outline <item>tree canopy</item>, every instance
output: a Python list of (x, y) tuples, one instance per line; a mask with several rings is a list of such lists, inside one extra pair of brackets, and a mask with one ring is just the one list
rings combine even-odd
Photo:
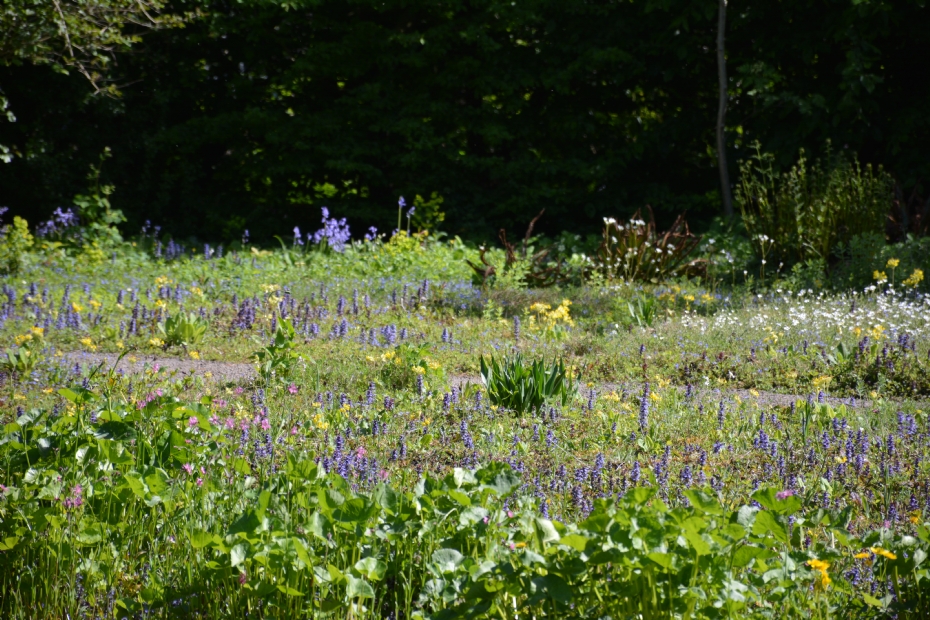
[[(108, 145), (115, 156), (103, 173), (118, 187), (112, 201), (136, 222), (152, 220), (179, 234), (233, 238), (246, 226), (259, 236), (317, 223), (324, 204), (356, 225), (392, 226), (398, 195), (442, 196), (450, 232), (478, 236), (502, 227), (521, 227), (545, 206), (544, 229), (585, 229), (606, 215), (623, 215), (650, 203), (662, 219), (686, 210), (697, 219), (721, 212), (714, 132), (718, 105), (716, 1), (451, 0), (415, 3), (404, 0), (181, 1), (164, 6), (163, 19), (186, 19), (185, 27), (152, 31), (130, 50), (114, 44), (108, 78), (125, 85), (120, 98), (88, 97), (87, 81), (26, 65), (0, 68), (0, 84), (19, 120), (0, 125), (0, 143), (9, 145), (15, 157), (0, 168), (0, 203), (39, 218), (77, 193), (89, 163)], [(930, 67), (918, 61), (930, 40), (924, 2), (768, 1), (728, 7), (726, 42), (729, 99), (726, 131), (731, 163), (744, 156), (755, 139), (786, 164), (803, 147), (815, 152), (828, 140), (892, 171), (904, 186), (913, 186), (930, 174), (930, 163), (921, 152), (929, 135)], [(2, 56), (40, 61), (63, 52), (60, 41), (34, 58), (21, 55), (38, 37), (4, 43)], [(37, 0), (46, 26), (55, 22), (44, 0)], [(129, 0), (115, 0), (110, 7), (130, 6)], [(14, 28), (4, 12), (3, 32)], [(128, 25), (120, 36), (138, 36)]]

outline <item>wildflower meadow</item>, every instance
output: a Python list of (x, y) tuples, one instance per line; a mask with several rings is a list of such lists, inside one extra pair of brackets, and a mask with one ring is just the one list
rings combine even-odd
[[(323, 211), (322, 228), (308, 234), (297, 228), (274, 248), (254, 246), (246, 234), (227, 246), (179, 242), (149, 224), (132, 240), (114, 239), (114, 216), (95, 229), (61, 209), (33, 234), (22, 219), (5, 227), (0, 334), (5, 350), (0, 361), (0, 613), (5, 618), (672, 618), (924, 618), (930, 608), (930, 306), (923, 253), (891, 245), (832, 274), (766, 265), (767, 239), (694, 237), (682, 220), (664, 234), (642, 215), (606, 221), (600, 250), (587, 252), (537, 238), (496, 249), (410, 228), (411, 210), (404, 205), (396, 232), (353, 237), (346, 221)], [(875, 276), (850, 286), (856, 272)]]

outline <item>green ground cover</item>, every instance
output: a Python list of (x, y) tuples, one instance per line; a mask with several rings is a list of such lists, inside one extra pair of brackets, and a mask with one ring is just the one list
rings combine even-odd
[[(841, 291), (801, 286), (786, 275), (763, 286), (721, 268), (718, 276), (639, 282), (590, 278), (534, 290), (504, 276), (477, 285), (466, 259), (478, 264), (480, 253), (456, 240), (400, 236), (391, 241), (357, 242), (341, 252), (287, 248), (271, 251), (246, 246), (159, 258), (145, 239), (108, 253), (48, 248), (25, 254), (19, 272), (4, 277), (0, 335), (5, 346), (0, 447), (0, 575), (3, 617), (256, 617), (450, 618), (454, 617), (665, 618), (674, 617), (922, 617), (926, 587), (930, 370), (930, 300), (918, 286), (891, 286), (892, 269), (871, 286)], [(551, 381), (542, 407), (499, 373), (482, 383), (481, 355), (506, 363), (518, 354), (544, 374), (561, 361), (567, 380)], [(215, 362), (250, 363), (248, 375), (231, 379), (216, 371)], [(147, 364), (139, 373), (116, 370), (115, 356)], [(192, 375), (173, 371), (179, 359), (198, 364)], [(488, 255), (500, 266), (503, 251)]]

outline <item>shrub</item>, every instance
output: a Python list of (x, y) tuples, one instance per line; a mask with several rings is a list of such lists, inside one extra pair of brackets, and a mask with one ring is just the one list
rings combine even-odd
[(650, 207), (648, 223), (642, 219), (640, 210), (625, 225), (612, 218), (605, 218), (601, 245), (597, 251), (596, 270), (601, 272), (608, 281), (618, 279), (657, 282), (664, 279), (680, 275), (696, 275), (702, 272), (704, 263), (702, 259), (687, 260), (700, 243), (700, 237), (691, 234), (683, 217), (679, 214), (669, 230), (663, 233), (657, 233), (654, 216)]
[[(885, 272), (889, 281), (894, 278), (895, 283), (908, 289), (925, 289), (929, 286), (926, 279), (911, 278), (919, 270), (925, 270), (928, 264), (927, 257), (930, 253), (930, 237), (918, 238), (910, 236), (903, 242), (887, 245), (883, 236), (876, 233), (868, 233), (854, 237), (846, 244), (838, 246), (836, 253), (840, 261), (833, 270), (834, 281), (838, 287), (850, 287), (860, 289), (876, 282), (875, 272)], [(888, 266), (890, 261), (898, 261), (893, 271)]]
[[(33, 246), (33, 236), (30, 234), (27, 221), (17, 216), (13, 218), (13, 223), (0, 228), (0, 273), (17, 273), (22, 266), (25, 253)], [(7, 210), (0, 208), (0, 216)]]
[(748, 232), (755, 241), (754, 248), (762, 260), (774, 259), (790, 264), (814, 258), (828, 259), (835, 244), (847, 242), (857, 235), (882, 230), (891, 207), (893, 183), (892, 178), (880, 168), (875, 170), (869, 165), (862, 167), (856, 159), (833, 154), (827, 144), (828, 157), (825, 164), (819, 161), (809, 162), (802, 149), (797, 163), (786, 173), (780, 174), (774, 170), (774, 156), (761, 150), (757, 142), (755, 155), (740, 164), (740, 179), (735, 196)]
[(480, 360), (480, 373), (492, 404), (511, 410), (519, 414), (539, 409), (548, 401), (557, 401), (563, 406), (567, 404), (575, 394), (576, 389), (573, 382), (569, 377), (563, 361), (554, 362), (548, 366), (543, 360), (535, 360), (527, 366), (522, 355), (518, 354), (498, 361), (493, 355), (487, 360), (481, 355)]

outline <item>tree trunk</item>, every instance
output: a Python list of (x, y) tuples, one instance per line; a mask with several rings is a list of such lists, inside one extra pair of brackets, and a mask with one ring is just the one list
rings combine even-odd
[(724, 51), (724, 38), (726, 19), (727, 0), (719, 0), (717, 47), (717, 54), (719, 89), (719, 101), (716, 130), (718, 167), (720, 176), (724, 213), (729, 220), (734, 215), (726, 155), (725, 119), (727, 104), (727, 84), (726, 63)]

